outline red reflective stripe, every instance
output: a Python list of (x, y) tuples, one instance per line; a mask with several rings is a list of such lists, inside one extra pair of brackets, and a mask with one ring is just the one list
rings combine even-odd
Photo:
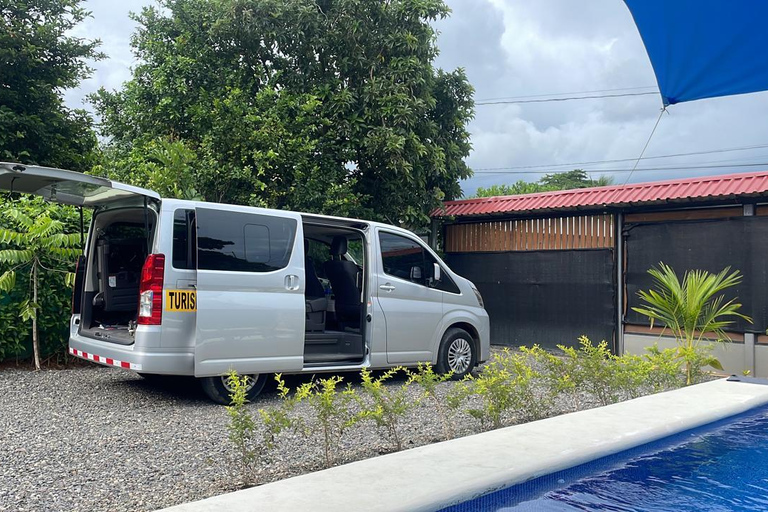
[(94, 354), (90, 354), (70, 347), (69, 352), (74, 355), (92, 361), (126, 369), (133, 369), (139, 371), (142, 369), (142, 365), (116, 360), (112, 358), (105, 357)]

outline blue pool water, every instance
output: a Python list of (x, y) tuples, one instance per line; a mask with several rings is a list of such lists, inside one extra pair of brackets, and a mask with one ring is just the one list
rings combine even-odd
[(461, 504), (447, 508), (442, 512), (517, 511), (633, 511), (682, 511), (715, 512), (768, 511), (768, 409), (761, 409), (727, 421), (683, 433), (661, 441), (495, 492)]

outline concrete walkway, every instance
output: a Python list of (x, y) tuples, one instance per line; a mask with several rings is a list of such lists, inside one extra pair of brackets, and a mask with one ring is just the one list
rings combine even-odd
[(768, 403), (768, 386), (750, 383), (728, 382), (724, 379), (594, 409), (564, 415), (373, 458), (248, 489), (166, 509), (170, 512), (333, 511), (432, 511), (492, 491), (628, 449), (737, 414)]

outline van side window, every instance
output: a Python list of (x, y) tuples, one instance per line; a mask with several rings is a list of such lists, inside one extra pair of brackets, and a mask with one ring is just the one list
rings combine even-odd
[(284, 268), (289, 264), (297, 228), (297, 220), (273, 216), (199, 208), (196, 214), (198, 244), (198, 268), (202, 270), (215, 270), (253, 272), (269, 272)]
[[(379, 236), (383, 267), (386, 274), (423, 285), (430, 283), (434, 273), (434, 265), (438, 261), (418, 243), (408, 238), (390, 233), (380, 232)], [(460, 293), (459, 289), (447, 273), (442, 272), (441, 280), (432, 286), (437, 289), (453, 293)]]
[(379, 238), (384, 272), (389, 275), (421, 284), (425, 284), (424, 259), (424, 250), (419, 244), (405, 237), (389, 233), (379, 232)]
[(195, 210), (179, 209), (174, 212), (173, 225), (173, 235), (172, 264), (175, 269), (196, 269), (196, 255), (194, 225)]

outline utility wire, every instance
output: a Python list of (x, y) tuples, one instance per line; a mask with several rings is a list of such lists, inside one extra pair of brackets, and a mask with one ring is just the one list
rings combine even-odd
[(667, 111), (665, 106), (663, 107), (660, 112), (659, 116), (645, 144), (640, 154), (628, 176), (624, 183), (626, 185), (637, 167), (640, 161), (649, 145), (654, 134), (658, 126), (663, 115)]
[(483, 102), (503, 100), (513, 100), (535, 98), (546, 98), (560, 96), (565, 96), (602, 93), (624, 91), (629, 91), (645, 89), (653, 89), (656, 93), (659, 89), (655, 86), (642, 86), (640, 87), (617, 88), (609, 89), (581, 91), (577, 91), (531, 95), (526, 95), (502, 97), (487, 98), (476, 100), (478, 102)]
[[(565, 167), (584, 165), (591, 165), (611, 163), (629, 162), (637, 160), (634, 158), (627, 158), (625, 159), (617, 159), (594, 161), (589, 161), (549, 164), (518, 166), (504, 167), (482, 168), (473, 169), (476, 171), (507, 171), (517, 169), (531, 169), (542, 168)], [(644, 155), (640, 160), (647, 160), (700, 155), (721, 153), (757, 149), (768, 148), (768, 144), (757, 144), (759, 145), (742, 146), (722, 148), (712, 150), (651, 156), (646, 157)]]
[[(768, 169), (768, 162), (759, 162), (761, 163), (737, 164), (730, 165), (726, 163), (717, 165), (697, 165), (673, 167), (652, 167), (636, 169), (581, 169), (586, 172), (590, 172), (611, 173), (661, 171), (666, 170), (690, 170), (709, 169), (730, 168), (753, 167), (764, 167)], [(475, 170), (474, 174), (561, 174), (571, 171), (565, 170), (558, 170), (549, 172), (545, 171), (532, 171), (528, 170), (518, 171), (483, 171)]]
[(475, 102), (475, 106), (495, 105), (504, 104), (519, 104), (536, 103), (559, 102), (575, 100), (595, 99), (606, 98), (612, 98), (633, 96), (658, 95), (658, 91), (654, 92), (625, 93), (617, 94), (592, 95), (588, 96), (576, 96), (560, 98), (548, 98), (524, 100), (503, 100), (493, 101)]

